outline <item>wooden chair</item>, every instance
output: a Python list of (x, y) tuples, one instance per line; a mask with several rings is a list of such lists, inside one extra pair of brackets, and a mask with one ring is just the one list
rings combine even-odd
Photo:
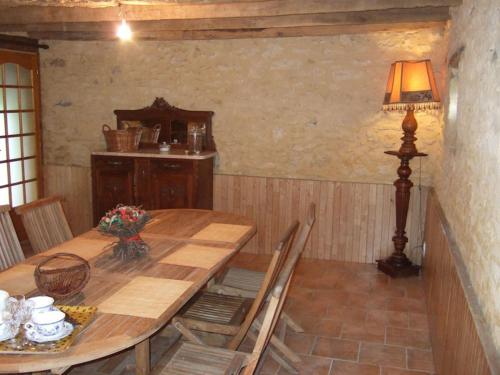
[(307, 241), (314, 219), (314, 207), (312, 204), (307, 220), (302, 227), (297, 240), (292, 247), (290, 254), (277, 278), (275, 285), (270, 294), (268, 303), (252, 353), (246, 353), (224, 348), (217, 348), (205, 346), (201, 343), (197, 344), (191, 343), (183, 343), (164, 367), (159, 369), (157, 373), (161, 375), (171, 375), (188, 374), (192, 375), (221, 374), (238, 374), (249, 375), (254, 374), (264, 351), (272, 338), (272, 334), (277, 322), (283, 306), (294, 269)]
[(57, 196), (45, 198), (20, 206), (15, 209), (16, 213), (20, 215), (25, 229), (34, 252), (39, 253), (73, 238), (73, 235), (66, 219), (61, 202), (62, 198)]
[[(220, 276), (215, 279), (215, 283), (211, 284), (208, 289), (209, 291), (226, 295), (250, 298), (256, 298), (257, 295), (262, 286), (265, 276), (265, 272), (257, 271), (236, 267), (228, 267)], [(298, 333), (303, 333), (305, 330), (284, 311), (281, 316), (287, 325), (294, 331)], [(278, 263), (282, 264), (285, 260), (289, 252), (285, 250), (286, 251), (281, 251)]]
[[(172, 321), (175, 328), (189, 340), (195, 343), (203, 344), (202, 340), (192, 330), (233, 336), (228, 346), (229, 349), (236, 349), (240, 345), (252, 323), (262, 307), (283, 266), (283, 254), (288, 253), (299, 224), (296, 220), (288, 228), (277, 245), (275, 249), (260, 289), (254, 298), (225, 295), (208, 291), (200, 292), (186, 304), (177, 316)], [(281, 342), (276, 344), (284, 349), (285, 356), (289, 355), (291, 362), (301, 360)]]
[(25, 257), (20, 244), (9, 213), (10, 208), (7, 204), (3, 206), (0, 206), (0, 270), (3, 270), (16, 264), (24, 260)]

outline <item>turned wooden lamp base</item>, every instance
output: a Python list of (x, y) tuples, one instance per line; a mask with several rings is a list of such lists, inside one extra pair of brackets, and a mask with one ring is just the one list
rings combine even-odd
[(410, 191), (413, 185), (409, 178), (412, 172), (409, 164), (411, 159), (415, 157), (423, 157), (428, 155), (417, 151), (415, 144), (416, 139), (415, 134), (417, 127), (413, 109), (408, 109), (405, 119), (403, 120), (402, 127), (404, 134), (401, 139), (403, 143), (398, 151), (387, 151), (384, 153), (397, 157), (400, 161), (400, 165), (397, 171), (399, 177), (394, 183), (396, 190), (395, 196), (396, 216), (396, 230), (392, 239), (394, 244), (394, 251), (391, 256), (385, 259), (377, 260), (379, 270), (395, 278), (402, 277), (416, 276), (419, 274), (420, 266), (414, 265), (403, 252), (408, 241), (405, 230), (410, 198)]
[(412, 264), (408, 259), (408, 263), (403, 265), (398, 265), (391, 261), (391, 257), (385, 259), (377, 260), (378, 265), (377, 266), (378, 269), (388, 275), (394, 278), (398, 278), (414, 276), (418, 276), (420, 271), (420, 266)]

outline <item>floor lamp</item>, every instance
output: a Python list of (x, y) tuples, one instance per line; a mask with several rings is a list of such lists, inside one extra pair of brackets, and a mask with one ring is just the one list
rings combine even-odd
[(414, 110), (426, 110), (439, 108), (440, 100), (433, 73), (430, 60), (422, 60), (420, 61), (397, 61), (391, 65), (383, 106), (384, 110), (391, 111), (396, 110), (401, 111), (406, 110), (406, 115), (402, 123), (403, 134), (401, 148), (397, 151), (385, 151), (386, 154), (395, 156), (400, 159), (400, 165), (397, 171), (399, 177), (394, 183), (396, 190), (395, 196), (396, 210), (396, 230), (392, 240), (394, 244), (394, 251), (391, 256), (385, 259), (377, 260), (379, 270), (393, 277), (402, 277), (418, 275), (420, 267), (413, 264), (403, 252), (408, 241), (405, 230), (410, 198), (410, 191), (413, 184), (409, 178), (412, 171), (409, 165), (411, 159), (415, 157), (424, 157), (428, 154), (418, 152), (415, 145), (417, 124), (414, 114)]

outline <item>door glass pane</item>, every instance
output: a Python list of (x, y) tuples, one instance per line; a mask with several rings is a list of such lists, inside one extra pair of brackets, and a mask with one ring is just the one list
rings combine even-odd
[(20, 65), (18, 66), (19, 70), (19, 85), (22, 86), (32, 86), (32, 71), (27, 69), (26, 69)]
[(10, 203), (9, 200), (9, 189), (7, 188), (4, 188), (0, 189), (0, 205), (7, 205)]
[(35, 156), (36, 154), (36, 138), (33, 134), (32, 136), (24, 136), (23, 139), (24, 157)]
[(9, 135), (19, 134), (20, 132), (19, 113), (7, 113), (7, 130)]
[(7, 165), (7, 163), (0, 163), (0, 186), (8, 184)]
[(21, 150), (21, 141), (20, 137), (15, 137), (11, 138), (8, 138), (9, 148), (9, 159), (15, 159), (20, 158), (22, 157)]
[(19, 109), (18, 96), (18, 89), (16, 88), (6, 88), (6, 98), (7, 110), (17, 110)]
[(3, 72), (4, 64), (0, 64), (0, 85), (4, 84), (3, 83)]
[(4, 138), (0, 138), (0, 161), (4, 161), (7, 160), (6, 143), (6, 139)]
[(20, 89), (21, 95), (21, 109), (33, 109), (33, 94), (32, 89)]
[(11, 183), (14, 183), (22, 181), (22, 162), (20, 161), (16, 161), (14, 162), (10, 162), (9, 165), (10, 173)]
[(4, 95), (3, 91), (4, 91), (2, 87), (0, 87), (0, 111), (3, 111), (4, 109)]
[(4, 113), (0, 113), (0, 136), (4, 136), (5, 134), (5, 115)]
[(34, 179), (37, 177), (37, 166), (36, 159), (28, 159), (24, 161), (24, 168), (25, 180)]
[(25, 185), (26, 191), (26, 203), (28, 203), (34, 201), (38, 199), (38, 194), (37, 183), (35, 180), (34, 182), (30, 182)]
[(24, 204), (23, 184), (18, 184), (20, 185), (15, 185), (11, 187), (12, 195), (12, 205), (13, 207), (18, 206)]
[(23, 133), (31, 133), (35, 132), (35, 120), (34, 113), (32, 112), (23, 112), (22, 115), (22, 123)]
[(5, 81), (6, 85), (17, 85), (17, 65), (12, 63), (8, 63), (6, 64), (5, 65)]

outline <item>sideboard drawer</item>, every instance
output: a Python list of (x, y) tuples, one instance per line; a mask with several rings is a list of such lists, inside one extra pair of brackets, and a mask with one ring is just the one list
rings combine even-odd
[(193, 162), (189, 160), (171, 159), (160, 160), (156, 159), (151, 161), (151, 166), (153, 171), (157, 173), (159, 172), (163, 173), (180, 174), (189, 174), (193, 172)]
[(134, 161), (132, 158), (122, 157), (108, 157), (110, 156), (102, 157), (98, 157), (94, 156), (95, 167), (101, 169), (123, 169), (121, 168), (128, 169), (134, 169)]

